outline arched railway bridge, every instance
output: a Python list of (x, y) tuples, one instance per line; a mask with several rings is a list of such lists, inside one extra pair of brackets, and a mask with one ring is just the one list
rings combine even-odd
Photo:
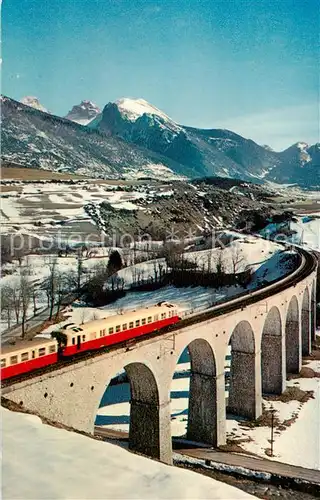
[(230, 386), (228, 404), (228, 412), (256, 420), (262, 413), (262, 393), (281, 394), (285, 389), (287, 373), (297, 373), (301, 370), (302, 356), (310, 353), (312, 340), (315, 335), (317, 258), (306, 250), (298, 249), (299, 263), (296, 269), (285, 277), (263, 288), (216, 306), (182, 321), (164, 333), (156, 333), (127, 345), (120, 345), (81, 357), (75, 361), (62, 362), (39, 373), (4, 384), (2, 391), (3, 396), (31, 412), (78, 430), (93, 433), (95, 417), (103, 394), (111, 379), (122, 370), (126, 370), (131, 389), (129, 447), (134, 450), (168, 463), (172, 462), (170, 395), (172, 379), (181, 353), (188, 347), (191, 361), (187, 438), (195, 442), (218, 446), (226, 443), (225, 361), (228, 346), (231, 345)]

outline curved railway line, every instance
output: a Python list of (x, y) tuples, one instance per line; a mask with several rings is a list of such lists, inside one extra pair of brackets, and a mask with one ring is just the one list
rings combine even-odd
[[(27, 374), (16, 376), (9, 380), (2, 382), (2, 387), (6, 388), (17, 383), (39, 376), (53, 372), (67, 366), (79, 363), (108, 352), (115, 352), (120, 349), (124, 349), (131, 350), (142, 342), (170, 333), (175, 334), (181, 329), (194, 324), (211, 319), (247, 306), (251, 305), (293, 286), (307, 277), (312, 272), (317, 268), (317, 259), (314, 253), (309, 252), (301, 248), (296, 248), (299, 261), (296, 269), (285, 276), (271, 282), (266, 286), (258, 289), (249, 293), (244, 292), (236, 297), (225, 302), (211, 307), (203, 312), (195, 313), (175, 324), (167, 327), (160, 331), (156, 331), (133, 340), (126, 341), (109, 347), (104, 347), (94, 351), (87, 351), (76, 355), (65, 360), (60, 360), (56, 363)], [(292, 248), (292, 245), (286, 245), (286, 247)]]

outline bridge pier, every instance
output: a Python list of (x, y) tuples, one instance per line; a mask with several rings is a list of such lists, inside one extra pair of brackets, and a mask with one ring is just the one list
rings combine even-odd
[(230, 388), (227, 412), (252, 419), (257, 419), (260, 415), (259, 406), (261, 406), (261, 390), (260, 392), (260, 402), (257, 405), (256, 399), (259, 395), (259, 394), (256, 394), (256, 360), (257, 354), (237, 351), (232, 351), (232, 357), (230, 373)]
[(161, 404), (153, 403), (131, 399), (129, 441), (129, 449), (147, 456), (158, 459), (162, 462), (172, 465), (172, 449), (170, 423), (170, 400)]
[(131, 393), (130, 416), (129, 443), (129, 449), (160, 460), (165, 463), (172, 464), (171, 424), (171, 417), (169, 393), (166, 401), (163, 397), (159, 400), (159, 389), (153, 372), (143, 363), (135, 362), (124, 366), (129, 379)]
[(302, 356), (301, 358), (302, 348), (301, 327), (300, 323), (299, 306), (298, 301), (295, 295), (294, 295), (291, 300), (287, 311), (287, 315), (285, 328), (286, 344), (286, 373), (299, 373), (301, 369), (302, 363)]
[(287, 321), (286, 326), (286, 373), (299, 373), (301, 369), (302, 363), (301, 355), (300, 328), (299, 322), (294, 320), (292, 321)]
[(280, 394), (285, 390), (286, 382), (285, 353), (285, 340), (279, 308), (274, 306), (269, 310), (263, 329), (261, 343), (261, 366), (262, 388), (262, 393), (269, 394)]
[(282, 361), (284, 356), (284, 348), (283, 337), (280, 335), (273, 335), (263, 334), (262, 345), (261, 365), (262, 379), (262, 394), (281, 394), (285, 389), (286, 378), (285, 367)]
[(209, 444), (213, 446), (217, 446), (217, 380), (215, 376), (202, 373), (191, 372), (190, 381), (188, 418), (187, 435), (187, 439), (193, 441), (201, 443)]
[(302, 340), (302, 355), (304, 356), (308, 356), (311, 352), (311, 312), (309, 308), (302, 308), (301, 318)]

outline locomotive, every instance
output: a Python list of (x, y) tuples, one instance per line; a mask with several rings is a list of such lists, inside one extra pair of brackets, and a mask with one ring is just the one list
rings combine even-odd
[(1, 380), (7, 379), (24, 373), (31, 372), (40, 368), (57, 363), (59, 359), (74, 356), (85, 351), (89, 351), (135, 339), (142, 336), (164, 328), (169, 325), (176, 323), (181, 320), (177, 306), (168, 302), (160, 302), (155, 305), (93, 321), (80, 325), (69, 323), (59, 328), (63, 343), (55, 338), (50, 339), (38, 337), (28, 340), (19, 341), (12, 345), (2, 346), (1, 357)]

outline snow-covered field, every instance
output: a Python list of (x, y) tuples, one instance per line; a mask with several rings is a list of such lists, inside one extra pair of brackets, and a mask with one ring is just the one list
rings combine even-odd
[(84, 436), (46, 425), (36, 416), (12, 412), (2, 408), (2, 429), (3, 433), (2, 446), (3, 457), (2, 476), (2, 499), (7, 500), (41, 500), (130, 499), (200, 499), (232, 500), (255, 498), (250, 495), (235, 488), (196, 473), (168, 466), (128, 452), (116, 446)]
[[(115, 209), (121, 209), (134, 210), (138, 208), (134, 202), (147, 196), (147, 190), (137, 186), (134, 191), (121, 190), (117, 186), (86, 181), (79, 181), (76, 185), (65, 183), (39, 183), (21, 184), (17, 182), (11, 186), (6, 186), (7, 190), (1, 195), (2, 233), (8, 233), (17, 231), (17, 225), (21, 227), (24, 233), (31, 232), (35, 235), (51, 235), (52, 224), (62, 221), (69, 224), (75, 222), (92, 221), (84, 209), (84, 205), (93, 204), (97, 206), (105, 200)], [(34, 225), (40, 221), (41, 228)], [(48, 232), (44, 231), (47, 225)]]
[(320, 250), (320, 213), (316, 213), (318, 217), (310, 220), (307, 216), (298, 218), (298, 222), (291, 222), (290, 226), (292, 230), (296, 231), (297, 234), (294, 238), (297, 243), (303, 244), (309, 248), (315, 250)]

